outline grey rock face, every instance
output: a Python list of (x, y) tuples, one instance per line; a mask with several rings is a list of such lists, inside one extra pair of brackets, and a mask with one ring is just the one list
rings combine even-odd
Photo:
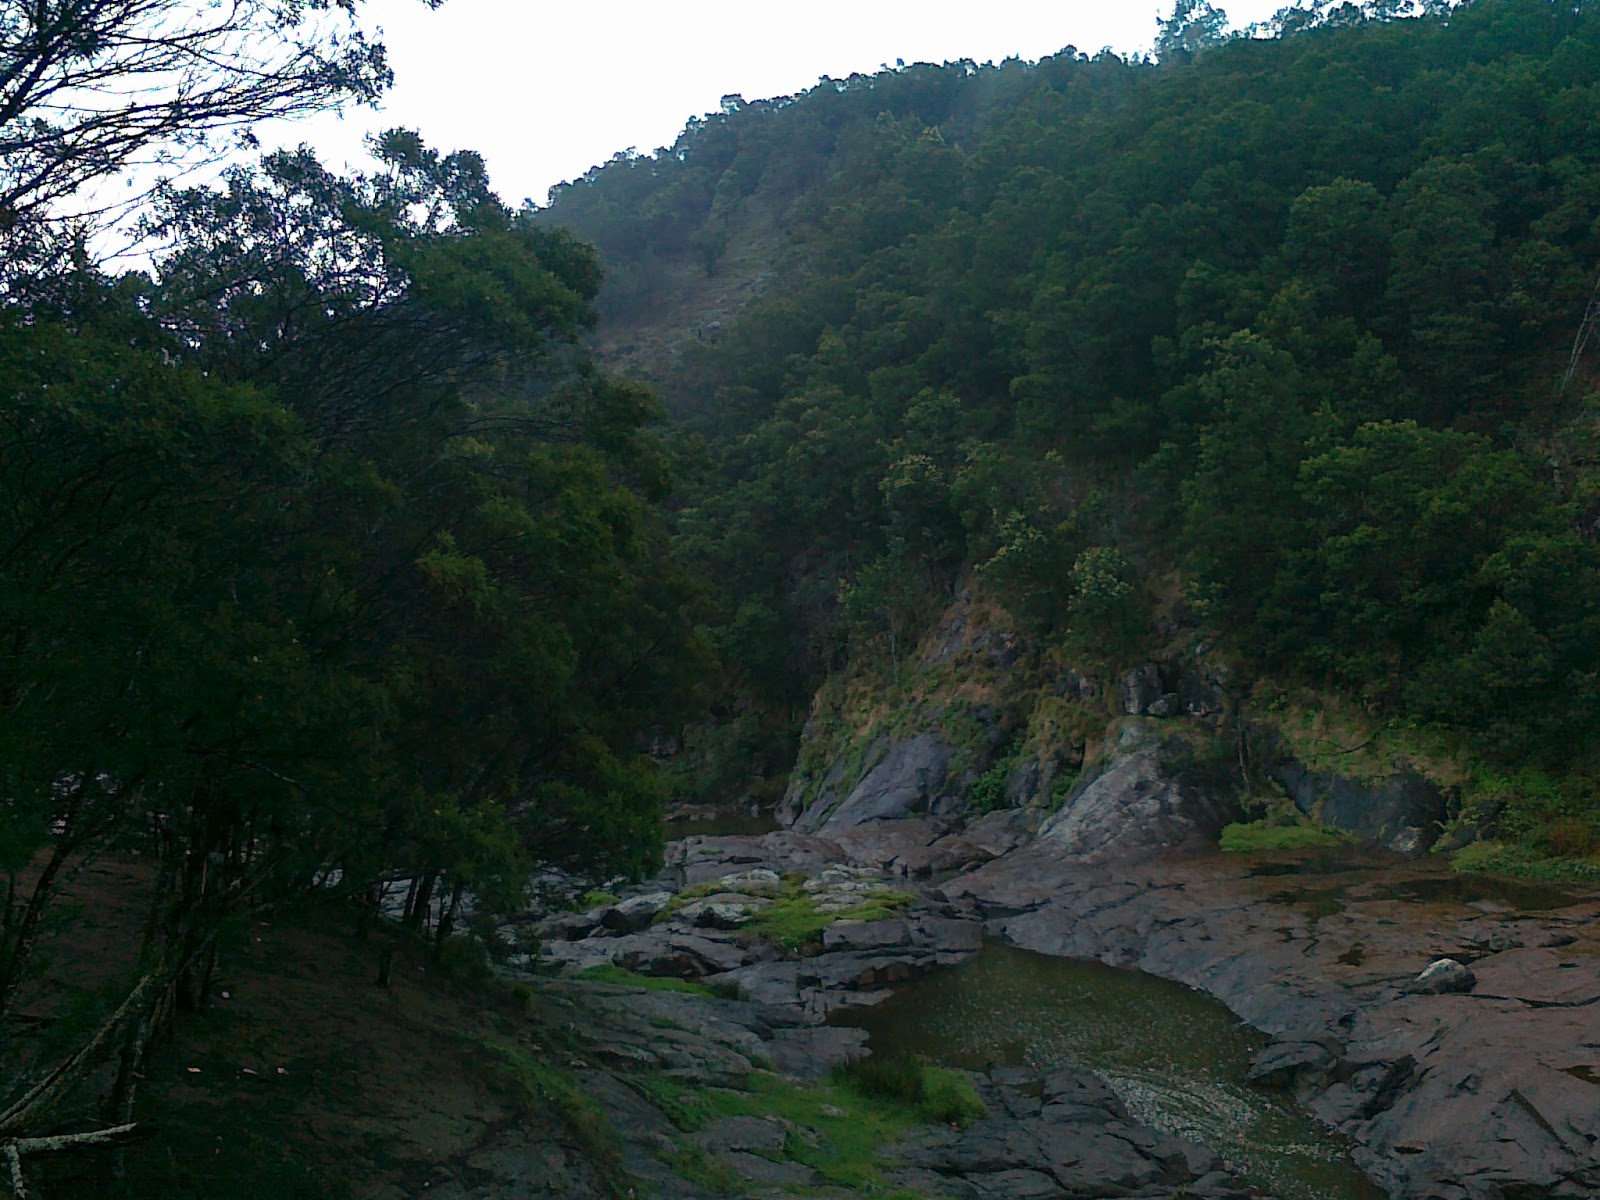
[(1157, 727), (1148, 721), (1128, 722), (1107, 742), (1105, 764), (1099, 774), (1077, 786), (1061, 810), (1040, 827), (1039, 838), (1055, 845), (1066, 855), (1093, 861), (1141, 855), (1209, 837), (1238, 815), (1232, 802), (1183, 784)]
[(1154, 663), (1146, 663), (1125, 673), (1121, 680), (1123, 712), (1131, 716), (1145, 715), (1151, 708), (1163, 698), (1163, 691), (1159, 669)]
[[(1135, 1194), (1143, 1196), (1196, 1195), (1191, 1186), (1218, 1167), (1214, 1156), (1203, 1148), (1153, 1131), (1133, 1120), (1102, 1080), (1083, 1071), (1059, 1070), (1044, 1078), (1016, 1068), (998, 1068), (974, 1081), (990, 1115), (964, 1129), (936, 1128), (913, 1133), (895, 1156), (907, 1165), (966, 1182), (979, 1197), (1016, 1197), (1085, 1198)], [(1245, 1195), (1241, 1189), (1209, 1180), (1203, 1195)]]
[(1372, 784), (1327, 773), (1313, 772), (1292, 759), (1279, 765), (1273, 773), (1299, 809), (1330, 827), (1345, 831), (1395, 852), (1414, 856), (1427, 850), (1437, 838), (1445, 812), (1444, 797), (1426, 779), (1405, 771)]
[(600, 916), (600, 924), (613, 933), (626, 934), (637, 932), (648, 927), (654, 919), (672, 901), (672, 893), (662, 891), (633, 897), (603, 911)]
[(1332, 1075), (1338, 1065), (1338, 1056), (1323, 1043), (1292, 1040), (1275, 1040), (1262, 1050), (1252, 1062), (1248, 1075), (1249, 1080), (1262, 1086), (1288, 1090), (1302, 1083), (1319, 1083)]
[(950, 746), (934, 733), (919, 733), (909, 738), (889, 743), (882, 756), (836, 807), (829, 808), (830, 796), (826, 791), (794, 821), (794, 828), (803, 832), (836, 832), (872, 821), (901, 818), (926, 811), (944, 783), (953, 752)]

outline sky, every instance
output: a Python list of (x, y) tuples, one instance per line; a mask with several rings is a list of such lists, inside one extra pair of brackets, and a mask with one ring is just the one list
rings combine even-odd
[[(723, 94), (740, 93), (749, 101), (803, 91), (825, 75), (839, 79), (897, 61), (1038, 59), (1071, 44), (1090, 54), (1107, 47), (1126, 54), (1149, 49), (1158, 20), (1172, 5), (1118, 0), (796, 0), (785, 3), (655, 0), (450, 0), (433, 12), (419, 0), (367, 0), (366, 21), (382, 28), (397, 82), (379, 112), (363, 109), (258, 131), (266, 145), (310, 142), (330, 165), (361, 165), (364, 134), (398, 125), (415, 129), (440, 150), (472, 149), (484, 154), (495, 189), (507, 202), (544, 201), (548, 190), (631, 147), (645, 154), (673, 142), (688, 118), (716, 111)], [(1235, 28), (1269, 17), (1286, 0), (1223, 0)]]

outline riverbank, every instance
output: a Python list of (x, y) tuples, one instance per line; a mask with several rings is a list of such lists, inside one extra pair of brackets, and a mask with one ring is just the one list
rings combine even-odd
[[(1455, 875), (1437, 861), (1391, 858), (1354, 848), (1243, 856), (1191, 851), (1096, 863), (1064, 854), (1055, 842), (1030, 840), (1014, 815), (998, 814), (962, 828), (925, 820), (875, 822), (833, 839), (784, 832), (761, 837), (692, 839), (674, 846), (672, 866), (655, 887), (687, 887), (721, 908), (719, 932), (666, 919), (630, 935), (585, 938), (552, 949), (553, 956), (582, 967), (616, 956), (640, 970), (689, 972), (799, 1020), (821, 1020), (841, 1006), (877, 1003), (898, 987), (976, 951), (981, 935), (1039, 953), (1132, 968), (1206, 992), (1271, 1039), (1252, 1066), (1258, 1084), (1282, 1090), (1353, 1145), (1360, 1165), (1391, 1195), (1422, 1200), (1503, 1200), (1600, 1195), (1600, 933), (1600, 896), (1548, 886)], [(751, 877), (856, 879), (858, 886), (904, 887), (911, 871), (931, 871), (966, 856), (892, 918), (833, 924), (803, 953), (762, 952), (760, 940), (740, 937), (737, 910), (762, 898), (740, 893)], [(1441, 957), (1468, 966), (1474, 978), (1465, 992), (1413, 994), (1415, 976)], [(709, 954), (694, 938), (725, 948)]]
[[(1371, 852), (1244, 859), (1220, 854), (1098, 866), (1066, 862), (1036, 845), (950, 881), (935, 894), (973, 904), (990, 933), (1022, 948), (1136, 968), (1205, 991), (1274, 1040), (1258, 1066), (1260, 1077), (1290, 1089), (1311, 1112), (1355, 1142), (1364, 1168), (1394, 1196), (1448, 1200), (1502, 1197), (1594, 1197), (1600, 1184), (1600, 895), (1454, 874), (1429, 862), (1374, 861)], [(1466, 993), (1410, 994), (1407, 986), (1427, 964), (1444, 957), (1468, 964), (1476, 982)]]

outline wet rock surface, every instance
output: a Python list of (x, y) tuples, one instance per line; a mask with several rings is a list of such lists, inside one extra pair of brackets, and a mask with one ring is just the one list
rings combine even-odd
[[(1339, 863), (1252, 862), (1221, 855), (1096, 865), (1070, 861), (1040, 842), (945, 883), (933, 895), (986, 918), (986, 931), (1022, 948), (1136, 968), (1204, 990), (1275, 1039), (1254, 1064), (1258, 1082), (1290, 1090), (1312, 1113), (1354, 1140), (1362, 1167), (1392, 1195), (1420, 1200), (1517, 1200), (1522, 1197), (1589, 1198), (1600, 1194), (1600, 1092), (1584, 1073), (1600, 1060), (1600, 897), (1572, 897), (1560, 906), (1524, 912), (1489, 895), (1465, 901), (1450, 896), (1443, 868), (1400, 860), (1374, 865), (1368, 852)], [(1430, 963), (1452, 958), (1475, 980), (1470, 992), (1419, 993), (1411, 986)]]
[(900, 1177), (907, 1183), (923, 1182), (932, 1194), (986, 1200), (1016, 1197), (1083, 1198), (1121, 1196), (1173, 1196), (1245, 1200), (1251, 1194), (1223, 1172), (1216, 1156), (1196, 1144), (1158, 1133), (1134, 1120), (1102, 1080), (1086, 1071), (1060, 1070), (1043, 1075), (1018, 1068), (996, 1068), (976, 1078), (977, 1091), (991, 1115), (964, 1128), (932, 1127), (917, 1131), (891, 1151), (891, 1158), (911, 1169)]
[[(863, 1050), (860, 1032), (824, 1024), (838, 1008), (874, 1004), (928, 971), (965, 960), (989, 937), (1035, 952), (1135, 968), (1207, 992), (1272, 1039), (1251, 1064), (1251, 1081), (1287, 1094), (1354, 1144), (1359, 1163), (1390, 1195), (1407, 1200), (1587, 1200), (1600, 1195), (1600, 895), (1566, 895), (1545, 886), (1466, 882), (1436, 864), (1364, 851), (1241, 858), (1195, 848), (1230, 814), (1184, 781), (1162, 722), (1132, 717), (1059, 815), (1012, 809), (965, 822), (895, 801), (900, 817), (740, 837), (689, 837), (671, 845), (663, 874), (611, 909), (549, 917), (537, 925), (548, 961), (578, 968), (602, 965), (710, 982), (730, 1000), (615, 994), (605, 1001), (631, 1017), (579, 1020), (591, 1058), (626, 1084), (627, 1072), (679, 1072), (682, 1079), (733, 1081), (758, 1062), (798, 1080), (816, 1080)], [(894, 1149), (886, 1180), (915, 1193), (950, 1197), (1244, 1195), (1199, 1145), (1174, 1143), (1101, 1100), (1096, 1077), (1022, 1078), (992, 1071), (975, 1079), (991, 1115), (964, 1129), (920, 1128)], [(774, 1160), (772, 1128), (733, 1125), (694, 1143), (729, 1168), (748, 1194), (780, 1196), (823, 1186), (809, 1169)], [(821, 911), (846, 912), (885, 887), (917, 890), (917, 900), (889, 916), (836, 922), (797, 950), (758, 933), (760, 914), (784, 895), (803, 894)], [(637, 1127), (656, 1130), (654, 1146), (630, 1141), (628, 1162), (662, 1197), (707, 1195), (665, 1166), (659, 1111)], [(702, 1014), (692, 1033), (662, 1034), (660, 1003)], [(643, 928), (630, 915), (689, 888), (693, 896), (663, 903)]]
[[(816, 838), (770, 835), (680, 848), (682, 872), (704, 896), (663, 904), (655, 888), (586, 914), (544, 919), (546, 962), (575, 967), (616, 964), (643, 973), (702, 979), (724, 992), (721, 998), (640, 989), (564, 975), (516, 973), (529, 990), (530, 1017), (542, 1027), (563, 1031), (562, 1061), (622, 1138), (615, 1162), (630, 1186), (665, 1200), (696, 1200), (717, 1195), (848, 1197), (862, 1192), (832, 1183), (796, 1149), (816, 1144), (824, 1132), (770, 1113), (743, 1113), (698, 1120), (694, 1109), (703, 1094), (744, 1095), (764, 1070), (806, 1086), (865, 1053), (865, 1031), (823, 1023), (840, 1006), (869, 1004), (929, 969), (962, 961), (983, 945), (983, 924), (963, 908), (920, 898), (887, 918), (836, 921), (797, 951), (753, 935), (738, 921), (707, 920), (708, 913), (758, 910), (781, 893), (842, 911), (901, 877), (880, 866), (850, 865), (842, 848), (803, 881), (782, 877), (776, 866), (816, 860)], [(1135, 1196), (1241, 1198), (1249, 1194), (1220, 1170), (1213, 1154), (1201, 1146), (1158, 1133), (1132, 1117), (1096, 1076), (1079, 1070), (1042, 1075), (998, 1067), (970, 1079), (989, 1114), (968, 1126), (914, 1125), (902, 1140), (883, 1146), (875, 1189), (951, 1198)], [(606, 1193), (593, 1173), (580, 1170), (582, 1154), (553, 1140), (554, 1131), (507, 1130), (474, 1156), (473, 1178), (430, 1193), (462, 1200), (503, 1200), (526, 1196), (598, 1196)], [(830, 1103), (819, 1111), (848, 1123), (851, 1113)], [(653, 922), (637, 929), (633, 913), (654, 907)]]
[(1234, 806), (1185, 781), (1180, 759), (1183, 746), (1149, 718), (1123, 721), (1107, 740), (1099, 767), (1075, 787), (1060, 809), (1039, 828), (1039, 839), (1053, 843), (1059, 854), (1070, 858), (1100, 861), (1133, 857), (1173, 847), (1203, 842), (1238, 815)]

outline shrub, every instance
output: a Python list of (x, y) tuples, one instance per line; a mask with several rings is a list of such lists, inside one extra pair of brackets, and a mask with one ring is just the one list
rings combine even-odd
[(987, 1110), (966, 1073), (960, 1071), (928, 1066), (907, 1056), (861, 1058), (846, 1065), (837, 1072), (843, 1082), (863, 1094), (900, 1103), (915, 1110), (919, 1117), (927, 1122), (964, 1125), (987, 1116)]

